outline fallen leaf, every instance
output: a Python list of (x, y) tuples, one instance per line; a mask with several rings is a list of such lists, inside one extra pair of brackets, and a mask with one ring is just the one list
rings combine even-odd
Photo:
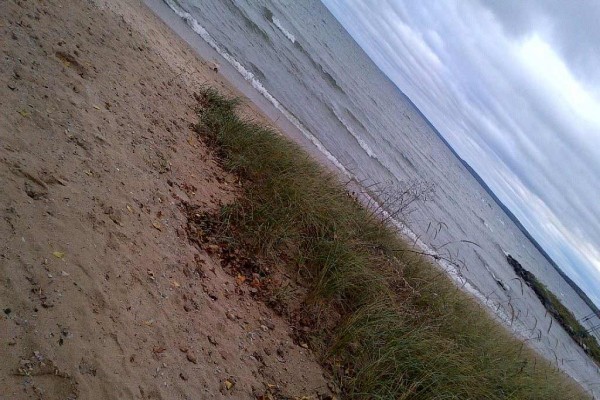
[(56, 251), (55, 251), (51, 254), (57, 258), (61, 259), (64, 258), (65, 254), (64, 252)]
[(174, 280), (173, 282), (172, 280), (172, 283), (173, 287), (178, 288), (181, 286), (178, 282)]
[(99, 106), (95, 105), (92, 107), (98, 110), (102, 110), (101, 109)]
[(219, 246), (214, 244), (209, 244), (206, 249), (208, 253), (215, 253), (219, 251)]
[(25, 117), (29, 117), (30, 113), (25, 110), (19, 110), (18, 112), (21, 116)]
[(127, 203), (126, 207), (129, 212), (133, 212), (133, 208), (128, 204)]
[(162, 231), (162, 227), (160, 223), (158, 221), (154, 221), (152, 224), (154, 228), (160, 231)]
[(229, 380), (225, 380), (224, 383), (227, 390), (231, 390), (233, 388), (234, 384), (234, 383)]
[(236, 278), (236, 281), (237, 285), (240, 285), (245, 282), (246, 278), (246, 277), (240, 274), (238, 274)]

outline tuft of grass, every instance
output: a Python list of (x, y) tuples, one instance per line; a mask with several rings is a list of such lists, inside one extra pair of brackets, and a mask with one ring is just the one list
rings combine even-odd
[(512, 266), (518, 276), (522, 278), (528, 286), (532, 288), (538, 298), (547, 310), (560, 324), (567, 332), (584, 350), (589, 355), (594, 359), (596, 363), (600, 364), (600, 346), (595, 337), (588, 332), (581, 324), (573, 314), (560, 300), (557, 296), (553, 293), (530, 272), (524, 269), (519, 262), (509, 255), (507, 257), (508, 263)]
[(333, 174), (327, 172), (297, 146), (269, 129), (236, 115), (237, 100), (225, 98), (212, 88), (203, 88), (197, 98), (199, 103), (197, 133), (218, 150), (225, 168), (238, 175), (243, 185), (243, 194), (231, 205), (225, 207), (220, 214), (225, 236), (261, 259), (283, 268), (308, 289), (304, 304), (308, 314), (321, 307), (320, 320), (325, 322), (314, 326), (315, 349), (337, 378), (345, 397), (355, 399), (577, 399), (588, 397), (579, 386), (513, 337), (473, 300), (464, 294), (436, 267), (410, 250), (393, 229), (348, 196), (345, 188)]

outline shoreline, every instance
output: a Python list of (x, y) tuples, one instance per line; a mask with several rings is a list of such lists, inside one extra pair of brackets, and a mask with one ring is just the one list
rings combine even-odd
[[(297, 342), (295, 330), (222, 268), (218, 257), (189, 243), (184, 228), (188, 222), (180, 203), (198, 204), (204, 211), (214, 211), (234, 200), (242, 188), (236, 177), (224, 171), (214, 153), (196, 138), (191, 126), (197, 124), (195, 89), (207, 83), (229, 96), (249, 98), (241, 110), (242, 115), (290, 136), (331, 172), (338, 170), (294, 125), (285, 119), (231, 67), (222, 63), (218, 74), (211, 69), (212, 57), (200, 58), (194, 49), (198, 35), (183, 39), (159, 18), (147, 4), (167, 6), (160, 0), (100, 0), (75, 6), (64, 16), (67, 1), (51, 0), (46, 4), (8, 5), (0, 14), (5, 16), (5, 70), (0, 76), (3, 109), (0, 154), (0, 175), (5, 183), (0, 234), (7, 241), (0, 254), (4, 269), (0, 269), (0, 337), (7, 350), (6, 362), (0, 368), (0, 386), (10, 388), (13, 398), (33, 398), (41, 392), (64, 398), (194, 398), (201, 393), (219, 398), (248, 397), (271, 394), (273, 383), (282, 396), (335, 396), (335, 384), (312, 352)], [(222, 73), (231, 73), (246, 90), (224, 79)]]
[[(2, 181), (0, 231), (0, 343), (4, 362), (0, 366), (0, 397), (15, 399), (55, 399), (161, 398), (252, 398), (276, 392), (286, 396), (330, 396), (333, 383), (309, 351), (295, 341), (292, 328), (222, 269), (218, 259), (188, 242), (185, 230), (187, 218), (180, 206), (184, 201), (212, 211), (231, 201), (239, 189), (235, 178), (223, 171), (215, 157), (190, 128), (196, 122), (194, 89), (206, 82), (235, 97), (241, 94), (222, 79), (140, 1), (113, 0), (71, 3), (61, 0), (38, 3), (9, 2), (0, 11), (3, 57), (0, 63), (0, 177)], [(251, 103), (244, 112), (266, 121)]]
[[(254, 104), (270, 119), (269, 125), (273, 125), (286, 136), (294, 141), (329, 170), (346, 180), (344, 173), (321, 152), (315, 146), (309, 139), (266, 99), (225, 60), (196, 33), (161, 0), (144, 0), (149, 7), (169, 26), (193, 48), (200, 47), (199, 55), (220, 61), (220, 73), (237, 88)], [(554, 351), (532, 341), (532, 336), (528, 333), (531, 329), (506, 313), (500, 303), (491, 299), (471, 284), (455, 267), (443, 262), (436, 262), (441, 270), (448, 274), (455, 283), (459, 287), (487, 310), (492, 317), (498, 321), (517, 338), (525, 343), (551, 362), (556, 362), (558, 367), (567, 372), (585, 385), (587, 380), (581, 377), (581, 371), (563, 363), (558, 363)], [(588, 367), (594, 363), (565, 331), (564, 336), (579, 355), (588, 370), (583, 375), (599, 377), (597, 371)], [(370, 204), (372, 198), (356, 183), (349, 188), (354, 192), (361, 193), (363, 204)], [(414, 241), (416, 236), (402, 226), (398, 227), (409, 242)], [(436, 257), (426, 244), (419, 241), (421, 250)]]

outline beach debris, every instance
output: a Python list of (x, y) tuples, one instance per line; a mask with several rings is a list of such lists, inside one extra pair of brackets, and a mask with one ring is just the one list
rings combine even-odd
[(220, 66), (220, 64), (215, 61), (212, 61), (210, 64), (210, 68), (216, 73), (218, 73)]
[(59, 259), (63, 259), (65, 255), (65, 253), (60, 251), (55, 251), (51, 254), (53, 254), (53, 256)]
[(160, 231), (162, 231), (162, 225), (157, 221), (153, 221), (152, 224), (152, 226), (156, 229)]
[(213, 244), (209, 244), (206, 248), (206, 251), (209, 253), (217, 253), (220, 249), (221, 248), (217, 245)]
[(228, 379), (227, 378), (224, 382), (224, 387), (225, 385), (226, 390), (230, 390), (234, 387), (235, 383)]
[(238, 286), (245, 282), (246, 278), (246, 277), (240, 274), (238, 274), (236, 278), (236, 283)]
[(148, 268), (147, 273), (151, 280), (155, 280), (155, 275), (153, 271), (149, 269)]
[(34, 200), (38, 200), (46, 197), (48, 193), (47, 188), (44, 184), (40, 184), (41, 181), (35, 179), (31, 179), (35, 182), (35, 186), (29, 183), (30, 182), (25, 182), (25, 191), (28, 196)]
[(195, 355), (191, 352), (189, 351), (187, 352), (186, 353), (186, 359), (190, 362), (194, 364), (197, 364), (197, 359)]
[(214, 339), (215, 338), (209, 335), (207, 336), (209, 343), (210, 343), (215, 346), (219, 343)]

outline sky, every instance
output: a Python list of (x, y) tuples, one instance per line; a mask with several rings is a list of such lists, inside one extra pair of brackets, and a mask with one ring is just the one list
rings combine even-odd
[(464, 160), (470, 164), (562, 269), (600, 306), (600, 2), (595, 0), (430, 0), (322, 0), (333, 14), (380, 68), (416, 105)]

